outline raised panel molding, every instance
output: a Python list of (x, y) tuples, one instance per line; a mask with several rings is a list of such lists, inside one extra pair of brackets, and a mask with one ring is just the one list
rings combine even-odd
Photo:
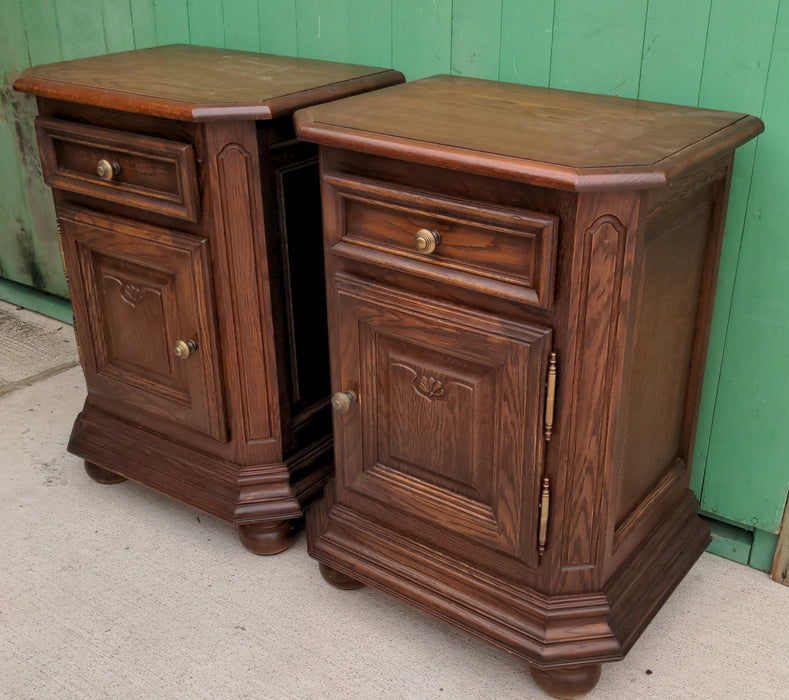
[(576, 569), (591, 566), (596, 558), (597, 531), (595, 513), (599, 503), (602, 464), (608, 427), (610, 370), (609, 359), (616, 332), (620, 291), (622, 261), (627, 228), (614, 214), (599, 215), (584, 231), (582, 275), (579, 297), (582, 301), (579, 311), (579, 338), (576, 344), (579, 371), (573, 393), (577, 397), (584, 397), (575, 416), (576, 446), (571, 458), (573, 466), (564, 509), (565, 530), (562, 554), (563, 569)]
[[(137, 370), (144, 369), (157, 375), (158, 381), (174, 383), (176, 379), (167, 340), (174, 336), (173, 319), (173, 278), (159, 274), (148, 275), (148, 284), (139, 279), (134, 283), (107, 271), (107, 266), (100, 266), (98, 272), (105, 291), (104, 303), (108, 306), (107, 312), (101, 314), (106, 343), (102, 346), (107, 351), (97, 364), (101, 373), (108, 364), (128, 363)], [(143, 355), (139, 351), (140, 337), (145, 338), (145, 346), (150, 350)], [(122, 309), (113, 309), (117, 304), (117, 300), (130, 308), (124, 313)], [(159, 283), (155, 287), (150, 284), (154, 281)]]
[(265, 344), (261, 319), (270, 316), (270, 311), (263, 306), (258, 291), (260, 284), (258, 278), (258, 250), (255, 244), (255, 237), (261, 225), (253, 197), (260, 196), (250, 187), (255, 178), (253, 169), (258, 160), (240, 143), (231, 142), (226, 144), (216, 155), (225, 246), (231, 279), (244, 279), (246, 283), (235, 285), (231, 294), (235, 321), (243, 330), (243, 335), (236, 339), (242, 406), (242, 412), (246, 439), (250, 441), (272, 439), (273, 433), (267, 379), (269, 371), (264, 350)]
[(414, 356), (424, 357), (423, 349), (377, 334), (374, 341), (378, 348), (376, 370), (379, 376), (376, 444), (378, 448), (377, 462), (391, 462), (401, 470), (490, 505), (491, 485), (480, 483), (479, 472), (496, 466), (493, 451), (483, 448), (483, 440), (493, 433), (496, 418), (495, 411), (485, 417), (483, 408), (493, 397), (493, 386), (502, 369), (465, 362), (463, 366), (450, 355), (430, 351), (431, 368), (419, 367)]
[(548, 329), (524, 323), (509, 323), (471, 309), (391, 289), (376, 283), (343, 276), (336, 281), (340, 312), (345, 329), (340, 350), (349, 386), (358, 387), (361, 407), (345, 423), (340, 443), (355, 445), (353, 458), (346, 461), (339, 476), (357, 506), (418, 530), (429, 529), (433, 538), (446, 531), (474, 546), (481, 541), (501, 553), (536, 564), (534, 503), (525, 484), (536, 486), (542, 458), (542, 443), (526, 437), (536, 431), (542, 380), (552, 333)]

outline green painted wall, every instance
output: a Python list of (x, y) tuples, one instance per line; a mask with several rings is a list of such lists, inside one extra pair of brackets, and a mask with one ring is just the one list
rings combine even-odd
[(789, 484), (789, 330), (789, 198), (785, 191), (789, 176), (789, 0), (425, 0), (0, 0), (0, 74), (0, 276), (66, 296), (56, 243), (52, 205), (41, 180), (32, 128), (34, 101), (10, 90), (14, 77), (27, 65), (168, 43), (182, 42), (396, 67), (412, 79), (442, 72), (747, 112), (764, 117), (766, 133), (737, 154), (694, 461), (693, 486), (701, 496), (702, 508), (717, 518), (774, 533), (778, 529)]

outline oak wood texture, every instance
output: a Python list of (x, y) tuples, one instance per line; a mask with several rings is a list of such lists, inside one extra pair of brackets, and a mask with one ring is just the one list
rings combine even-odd
[[(443, 77), (381, 90), (374, 102), (355, 98), (299, 111), (294, 117), (300, 137), (320, 143), (332, 385), (333, 391), (353, 391), (358, 398), (347, 413), (334, 415), (336, 479), (308, 515), (308, 549), (324, 566), (356, 581), (379, 588), (526, 660), (540, 685), (561, 698), (586, 693), (597, 681), (600, 663), (621, 659), (709, 542), (709, 531), (696, 514), (697, 502), (688, 488), (692, 445), (734, 149), (762, 129), (760, 120), (747, 116)], [(558, 369), (551, 440), (544, 437), (548, 357), (556, 352)], [(422, 228), (441, 230), (440, 242), (430, 256), (409, 247), (409, 238)], [(538, 547), (539, 521), (548, 515), (545, 554)], [(550, 509), (540, 513), (541, 484), (550, 483)]]
[[(275, 554), (292, 544), (305, 505), (319, 494), (333, 467), (317, 149), (296, 139), (288, 112), (294, 106), (332, 99), (403, 79), (394, 71), (191, 47), (166, 47), (30, 68), (15, 86), (39, 96), (37, 127), (44, 176), (52, 188), (88, 396), (72, 432), (68, 450), (85, 458), (88, 473), (103, 484), (129, 478), (237, 525), (241, 542), (254, 553)], [(96, 169), (99, 159), (119, 165), (111, 180), (101, 179)]]
[(399, 72), (387, 69), (190, 45), (173, 45), (124, 52), (27, 68), (15, 82), (15, 89), (49, 98), (179, 120), (208, 121), (219, 119), (273, 119), (287, 115), (297, 108), (330, 100), (404, 80)]
[[(639, 101), (448, 76), (437, 76), (389, 88), (384, 100), (367, 94), (318, 111), (306, 110), (295, 116), (300, 137), (319, 143), (448, 167), (462, 165), (466, 171), (574, 190), (641, 189), (663, 186), (679, 169), (737, 147), (762, 131), (761, 121), (749, 115)], [(465, 98), (458, 99), (459, 91), (465, 91)]]

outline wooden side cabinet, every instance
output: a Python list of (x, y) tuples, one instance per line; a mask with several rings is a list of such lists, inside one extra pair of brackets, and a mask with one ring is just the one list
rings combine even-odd
[(764, 129), (755, 117), (444, 76), (397, 86), (295, 113), (298, 136), (320, 145), (337, 478), (308, 516), (308, 546), (328, 581), (341, 587), (372, 585), (526, 660), (538, 685), (558, 697), (576, 697), (595, 687), (602, 662), (620, 660), (710, 540), (687, 482), (734, 149)]
[(88, 397), (71, 435), (69, 450), (85, 459), (88, 473), (103, 484), (130, 478), (237, 525), (242, 543), (254, 552), (271, 555), (289, 546), (305, 505), (319, 493), (333, 468), (317, 150), (294, 136), (292, 110), (403, 81), (396, 71), (190, 46), (169, 46), (30, 68), (15, 82), (15, 89), (38, 95), (37, 132), (45, 181), (52, 187)]

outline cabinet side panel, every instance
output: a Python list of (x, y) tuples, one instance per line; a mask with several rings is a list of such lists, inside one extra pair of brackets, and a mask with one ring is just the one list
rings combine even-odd
[(684, 473), (688, 462), (687, 434), (684, 430), (686, 401), (690, 379), (691, 360), (711, 216), (711, 203), (708, 189), (671, 208), (661, 211), (647, 223), (644, 233), (645, 242), (637, 273), (637, 316), (625, 416), (626, 424), (622, 462), (619, 469), (617, 515), (617, 527), (666, 479), (665, 488), (669, 488), (673, 472)]
[[(675, 517), (683, 497), (694, 500), (687, 490), (711, 315), (731, 173), (731, 155), (688, 177), (684, 185), (676, 184), (651, 197), (646, 207), (651, 213), (645, 225), (645, 235), (637, 260), (636, 279), (633, 289), (634, 320), (626, 379), (629, 401), (623, 405), (620, 445), (613, 472), (613, 506), (610, 514), (611, 542), (609, 572), (620, 568), (667, 517)], [(663, 282), (657, 285), (654, 280), (656, 275), (663, 275)], [(656, 346), (663, 351), (654, 355)], [(657, 296), (647, 301), (648, 294)]]

